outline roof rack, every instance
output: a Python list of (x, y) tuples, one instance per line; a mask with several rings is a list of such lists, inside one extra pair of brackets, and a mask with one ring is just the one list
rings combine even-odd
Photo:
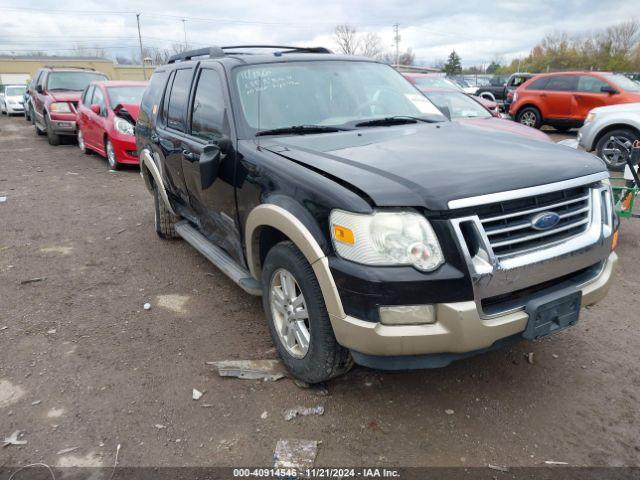
[(302, 47), (275, 45), (238, 45), (236, 46), (222, 46), (224, 47), (215, 46), (192, 50), (187, 51), (174, 55), (169, 58), (168, 63), (174, 63), (180, 61), (187, 61), (197, 57), (219, 58), (229, 54), (239, 55), (252, 54), (248, 52), (237, 51), (235, 52), (225, 52), (228, 50), (251, 49), (282, 49), (274, 54), (279, 55), (293, 53), (309, 53), (332, 54), (330, 50), (324, 47)]
[(95, 68), (89, 67), (74, 66), (54, 65), (45, 65), (44, 68), (55, 69), (69, 69), (88, 70), (95, 71)]

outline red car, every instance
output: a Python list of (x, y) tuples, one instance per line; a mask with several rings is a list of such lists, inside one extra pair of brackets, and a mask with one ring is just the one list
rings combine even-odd
[(428, 89), (455, 90), (470, 96), (475, 100), (479, 102), (495, 117), (500, 117), (498, 105), (495, 101), (490, 100), (480, 96), (471, 95), (466, 92), (458, 85), (441, 74), (437, 73), (401, 73), (408, 81), (416, 86), (419, 90)]
[(103, 81), (101, 82), (92, 82), (84, 91), (77, 108), (78, 144), (81, 150), (85, 153), (95, 152), (106, 157), (111, 169), (117, 169), (122, 165), (139, 165), (134, 134), (134, 125), (137, 120), (141, 99), (148, 82), (134, 81)]
[(473, 97), (465, 94), (457, 90), (433, 89), (420, 89), (427, 98), (453, 121), (468, 125), (495, 130), (499, 130), (548, 142), (552, 140), (544, 133), (539, 130), (519, 124), (510, 120), (495, 117), (478, 101)]
[(82, 92), (91, 81), (108, 80), (106, 74), (89, 69), (70, 67), (53, 67), (47, 66), (38, 70), (31, 83), (29, 91), (30, 103), (30, 117), (38, 135), (47, 135), (49, 144), (54, 146), (60, 144), (62, 136), (76, 136), (76, 118), (78, 98)]
[(584, 71), (580, 72), (560, 72), (537, 75), (526, 82), (516, 90), (509, 112), (516, 121), (525, 125), (537, 128), (548, 124), (561, 131), (581, 126), (591, 110), (598, 107), (626, 103), (640, 102), (640, 84), (620, 74), (601, 72)]

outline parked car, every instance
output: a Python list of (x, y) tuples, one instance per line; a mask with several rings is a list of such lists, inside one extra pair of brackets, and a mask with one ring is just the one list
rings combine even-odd
[(107, 158), (110, 168), (117, 169), (126, 164), (135, 165), (139, 163), (134, 134), (134, 126), (138, 117), (139, 107), (147, 82), (135, 81), (94, 81), (83, 92), (77, 108), (78, 146), (85, 153), (95, 152)]
[(510, 120), (496, 117), (476, 99), (457, 90), (431, 89), (420, 89), (432, 103), (433, 103), (448, 117), (453, 120), (463, 124), (507, 132), (532, 138), (544, 141), (551, 141), (548, 135), (539, 130), (519, 124)]
[(91, 81), (108, 79), (105, 74), (89, 69), (70, 67), (51, 67), (47, 66), (38, 70), (34, 78), (33, 88), (29, 89), (30, 101), (30, 115), (37, 134), (42, 135), (46, 134), (50, 145), (59, 145), (61, 135), (76, 136), (76, 109), (81, 93)]
[(24, 110), (24, 98), (23, 96), (26, 89), (25, 85), (6, 85), (3, 92), (0, 95), (0, 112), (8, 115), (17, 114), (22, 114)]
[(512, 74), (507, 78), (499, 76), (495, 76), (487, 86), (481, 87), (474, 93), (479, 96), (495, 102), (507, 113), (508, 109), (513, 97), (513, 92), (521, 85), (535, 75), (528, 73), (518, 72)]
[(630, 155), (633, 143), (640, 139), (640, 103), (628, 103), (596, 108), (590, 111), (583, 126), (577, 135), (578, 144), (588, 151), (595, 151), (598, 156), (604, 160), (610, 170), (623, 171)]
[[(419, 89), (432, 89), (455, 90), (468, 94), (466, 91), (455, 82), (446, 77), (441, 74), (433, 73), (426, 74), (416, 73), (404, 73), (402, 75)], [(495, 117), (500, 117), (500, 113), (496, 102), (477, 96), (473, 96), (474, 99), (478, 101), (490, 111)]]
[(562, 131), (581, 126), (590, 110), (597, 107), (625, 103), (640, 102), (640, 85), (620, 74), (597, 72), (561, 72), (539, 75), (529, 80), (517, 89), (509, 111), (510, 115), (522, 124), (538, 128), (545, 124)]
[(437, 367), (521, 339), (539, 338), (577, 323), (580, 307), (602, 300), (611, 282), (617, 257), (613, 249), (617, 231), (606, 167), (596, 156), (544, 142), (448, 122), (438, 109), (389, 65), (366, 58), (334, 55), (324, 48), (266, 47), (214, 47), (180, 53), (155, 70), (143, 98), (135, 131), (143, 179), (154, 199), (156, 231), (161, 238), (182, 237), (250, 294), (261, 295), (268, 328), (281, 359), (296, 378), (315, 384), (346, 371), (353, 361), (366, 366), (389, 369)]

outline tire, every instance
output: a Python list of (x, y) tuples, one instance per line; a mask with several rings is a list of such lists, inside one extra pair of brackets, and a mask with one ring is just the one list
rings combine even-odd
[(178, 236), (175, 230), (175, 225), (180, 219), (180, 217), (171, 213), (167, 208), (158, 191), (158, 187), (154, 186), (153, 192), (155, 213), (154, 222), (155, 229), (158, 236), (163, 239), (173, 239), (178, 237)]
[(608, 169), (615, 171), (623, 171), (626, 164), (626, 159), (630, 154), (633, 142), (640, 139), (640, 134), (634, 130), (622, 128), (610, 131), (603, 135), (598, 141), (595, 148), (597, 156), (601, 158), (606, 164)]
[(57, 146), (60, 145), (60, 137), (58, 134), (54, 133), (51, 127), (50, 121), (48, 119), (46, 114), (45, 114), (44, 118), (48, 143), (53, 146)]
[(118, 162), (112, 142), (107, 138), (105, 142), (105, 149), (107, 160), (109, 167), (113, 170), (117, 170), (121, 168), (121, 164)]
[(78, 144), (78, 148), (79, 146), (80, 151), (86, 155), (90, 155), (91, 151), (87, 148), (85, 143), (84, 140), (82, 132), (79, 128), (78, 130), (77, 138)]
[(516, 120), (517, 122), (530, 127), (538, 129), (542, 126), (542, 117), (538, 109), (534, 107), (524, 107), (517, 113)]
[[(312, 268), (298, 248), (292, 242), (286, 241), (278, 244), (269, 251), (265, 260), (262, 273), (263, 305), (271, 337), (282, 361), (295, 378), (310, 384), (322, 382), (347, 372), (353, 364), (349, 351), (337, 343), (318, 281)], [(294, 298), (302, 302), (298, 307), (298, 315), (306, 313), (306, 317), (296, 320), (292, 316), (295, 311)], [(283, 274), (294, 281), (283, 281)], [(300, 341), (301, 337), (308, 341), (305, 349), (305, 341)], [(307, 336), (303, 332), (302, 327), (305, 327)], [(293, 286), (293, 293), (287, 293)], [(291, 340), (287, 345), (285, 338)]]

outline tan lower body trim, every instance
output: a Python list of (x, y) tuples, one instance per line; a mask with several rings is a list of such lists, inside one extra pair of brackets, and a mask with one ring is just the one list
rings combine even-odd
[[(522, 332), (526, 327), (528, 316), (524, 311), (518, 311), (489, 319), (481, 318), (474, 301), (462, 302), (437, 305), (437, 320), (435, 324), (423, 325), (389, 326), (350, 317), (330, 316), (336, 338), (341, 345), (365, 354), (386, 356), (405, 355), (416, 355), (434, 353), (464, 353), (489, 347), (497, 340)], [(614, 269), (618, 259), (616, 254), (612, 251), (603, 270), (595, 280), (582, 287), (583, 297), (582, 306), (594, 304), (604, 298), (612, 282)]]

